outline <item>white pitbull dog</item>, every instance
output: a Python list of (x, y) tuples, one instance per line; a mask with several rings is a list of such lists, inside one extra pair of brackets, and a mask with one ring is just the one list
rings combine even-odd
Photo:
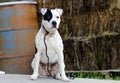
[(65, 80), (63, 81), (68, 81), (70, 80), (66, 77), (65, 72), (64, 68), (65, 70), (65, 68), (63, 52), (63, 43), (61, 37), (58, 32), (57, 29), (59, 28), (60, 20), (61, 22), (60, 16), (62, 15), (63, 11), (62, 9), (55, 9), (51, 10), (46, 8), (42, 8), (41, 10), (42, 16), (43, 14), (43, 19), (41, 25), (41, 27), (36, 36), (35, 42), (37, 50), (37, 53), (36, 53), (34, 58), (31, 64), (33, 69), (33, 74), (31, 75), (31, 79), (34, 80), (36, 80), (38, 76), (51, 76), (57, 78), (55, 79)]

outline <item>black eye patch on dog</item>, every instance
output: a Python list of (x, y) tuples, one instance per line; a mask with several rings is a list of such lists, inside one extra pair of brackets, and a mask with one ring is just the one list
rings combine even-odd
[(47, 9), (47, 11), (43, 17), (44, 17), (44, 20), (47, 20), (49, 22), (52, 18), (52, 14), (51, 10)]

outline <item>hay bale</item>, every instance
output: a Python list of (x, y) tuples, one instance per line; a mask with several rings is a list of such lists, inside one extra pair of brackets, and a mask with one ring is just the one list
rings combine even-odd
[(86, 40), (87, 39), (72, 38), (66, 39), (64, 40), (64, 44), (65, 50), (64, 48), (65, 60), (66, 65), (67, 63), (66, 68), (68, 70), (78, 70), (76, 71), (83, 70), (89, 70), (87, 71), (93, 70), (91, 71), (96, 70), (101, 70), (116, 69), (120, 69), (120, 55), (119, 57), (120, 53), (120, 34), (111, 34), (107, 35), (103, 35), (96, 37), (91, 38)]

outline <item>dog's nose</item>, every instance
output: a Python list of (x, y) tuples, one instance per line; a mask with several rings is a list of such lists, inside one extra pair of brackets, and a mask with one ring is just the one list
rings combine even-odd
[(57, 24), (55, 21), (52, 21), (52, 25), (55, 27)]

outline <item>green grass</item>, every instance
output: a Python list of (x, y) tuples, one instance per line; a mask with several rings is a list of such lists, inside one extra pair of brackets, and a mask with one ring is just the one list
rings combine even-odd
[(110, 80), (108, 79), (113, 80), (120, 80), (120, 72), (111, 72), (107, 73), (99, 72), (81, 72), (79, 73), (67, 73), (67, 77), (69, 74), (69, 76), (77, 78), (84, 78), (97, 79), (103, 79)]

